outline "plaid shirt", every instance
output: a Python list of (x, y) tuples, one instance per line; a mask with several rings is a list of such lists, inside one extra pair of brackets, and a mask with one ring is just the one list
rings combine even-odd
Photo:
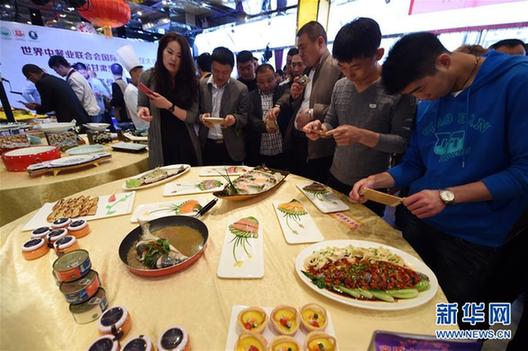
[[(281, 131), (277, 130), (273, 133), (261, 133), (260, 155), (273, 156), (279, 154), (283, 152), (282, 137), (280, 132)], [(265, 116), (267, 111), (273, 107), (273, 93), (269, 94), (264, 94), (260, 93), (262, 109), (262, 118), (265, 122)]]

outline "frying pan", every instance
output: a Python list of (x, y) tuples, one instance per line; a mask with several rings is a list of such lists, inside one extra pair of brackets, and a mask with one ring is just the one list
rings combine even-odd
[(216, 204), (216, 199), (210, 202), (194, 217), (178, 215), (158, 218), (148, 222), (152, 232), (170, 226), (187, 226), (196, 230), (201, 234), (201, 241), (197, 243), (198, 250), (194, 254), (184, 261), (178, 264), (168, 267), (156, 269), (140, 268), (135, 268), (129, 265), (127, 257), (129, 251), (139, 239), (142, 234), (142, 230), (140, 226), (133, 229), (122, 241), (119, 247), (119, 255), (121, 260), (127, 267), (130, 272), (139, 276), (150, 277), (158, 277), (176, 273), (185, 270), (200, 258), (206, 247), (208, 239), (208, 228), (203, 222), (196, 217), (202, 215)]

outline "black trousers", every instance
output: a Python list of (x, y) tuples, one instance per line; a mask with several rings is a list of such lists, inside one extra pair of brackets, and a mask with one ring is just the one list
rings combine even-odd
[(230, 157), (223, 140), (219, 141), (211, 139), (207, 139), (206, 143), (204, 147), (203, 155), (204, 165), (208, 166), (217, 165), (234, 165), (240, 163), (235, 161)]
[(449, 301), (458, 303), (458, 321), (461, 329), (486, 329), (490, 326), (486, 323), (473, 326), (461, 321), (463, 314), (461, 309), (465, 302), (485, 302), (486, 308), (489, 302), (511, 302), (517, 297), (519, 293), (526, 290), (527, 275), (526, 270), (520, 266), (526, 254), (528, 232), (518, 236), (510, 242), (499, 248), (488, 247), (468, 242), (460, 238), (448, 235), (433, 228), (410, 213), (406, 211), (403, 226), (403, 236), (417, 252), (438, 278), (439, 283)]
[[(329, 172), (328, 181), (328, 185), (338, 191), (348, 196), (351, 190), (352, 190), (352, 186), (342, 183)], [(365, 206), (378, 215), (378, 216), (383, 217), (385, 209), (385, 205), (370, 201), (368, 201), (363, 204)]]

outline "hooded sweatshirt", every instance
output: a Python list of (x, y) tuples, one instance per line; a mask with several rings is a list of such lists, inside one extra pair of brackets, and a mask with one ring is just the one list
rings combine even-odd
[(442, 189), (482, 181), (492, 195), (492, 200), (449, 205), (436, 216), (425, 219), (425, 222), (444, 233), (476, 244), (493, 247), (502, 246), (517, 219), (528, 206), (528, 57), (511, 56), (492, 51), (487, 56), (470, 87), (455, 96), (450, 94), (439, 99), (421, 102), (418, 107), (416, 127), (408, 149), (401, 164), (389, 170), (398, 187), (410, 186), (410, 195), (425, 189)]

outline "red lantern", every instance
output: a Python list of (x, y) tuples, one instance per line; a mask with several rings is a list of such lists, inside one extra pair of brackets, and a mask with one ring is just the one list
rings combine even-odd
[(105, 29), (105, 34), (111, 33), (110, 27), (114, 28), (122, 26), (128, 23), (131, 17), (131, 12), (128, 4), (123, 0), (89, 0), (86, 5), (78, 10), (79, 14), (84, 18), (88, 20), (94, 25), (101, 26)]

